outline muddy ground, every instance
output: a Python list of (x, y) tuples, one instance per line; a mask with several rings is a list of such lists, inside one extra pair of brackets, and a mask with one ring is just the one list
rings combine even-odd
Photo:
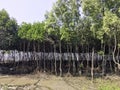
[(59, 77), (52, 75), (50, 75), (42, 73), (38, 73), (38, 74), (20, 75), (21, 76), (17, 75), (0, 75), (0, 90), (99, 90), (99, 88), (103, 85), (108, 85), (106, 84), (115, 85), (119, 87), (120, 87), (120, 76), (112, 75), (110, 77), (110, 75), (103, 78), (98, 78), (94, 79), (94, 82), (91, 82), (90, 77), (82, 77), (84, 76), (76, 77), (71, 77), (73, 76), (68, 77), (64, 76), (66, 77)]

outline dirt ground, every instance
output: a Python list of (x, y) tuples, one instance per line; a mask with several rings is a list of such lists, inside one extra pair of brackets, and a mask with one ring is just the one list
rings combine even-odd
[(111, 76), (107, 76), (104, 78), (96, 78), (93, 83), (91, 82), (90, 78), (81, 76), (82, 77), (59, 77), (52, 75), (43, 74), (39, 73), (40, 74), (28, 75), (15, 76), (7, 75), (0, 75), (0, 90), (99, 90), (99, 88), (101, 85), (110, 84), (112, 85), (113, 84), (119, 87), (120, 87), (120, 76), (113, 75)]

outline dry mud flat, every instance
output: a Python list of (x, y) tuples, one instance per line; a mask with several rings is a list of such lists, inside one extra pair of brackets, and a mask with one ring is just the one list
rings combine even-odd
[(57, 77), (52, 75), (42, 74), (37, 74), (33, 75), (29, 75), (19, 76), (14, 76), (0, 75), (0, 90), (99, 90), (98, 87), (100, 87), (101, 84), (112, 83), (118, 85), (116, 86), (120, 86), (120, 77), (118, 76), (108, 76), (103, 79), (99, 78), (95, 79), (94, 82), (95, 83), (91, 83), (90, 79), (85, 77)]

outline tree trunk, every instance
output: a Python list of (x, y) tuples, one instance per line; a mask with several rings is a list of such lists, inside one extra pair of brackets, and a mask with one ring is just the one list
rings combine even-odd
[(92, 54), (91, 67), (91, 79), (93, 83), (94, 75), (94, 46), (92, 49)]
[[(40, 61), (39, 58), (37, 59), (37, 70), (40, 71), (40, 65), (39, 65), (40, 64)], [(37, 51), (38, 54), (40, 51), (39, 41), (37, 42), (37, 48), (38, 50)], [(38, 57), (40, 57), (38, 56)]]
[[(117, 46), (117, 42), (116, 33), (114, 33), (114, 49), (112, 55), (113, 53), (113, 60), (115, 64), (116, 64), (118, 69), (120, 70), (120, 65), (116, 60), (115, 58), (115, 54)], [(115, 65), (115, 67), (116, 67), (116, 66)]]
[(35, 62), (36, 70), (37, 72), (37, 66), (36, 53), (36, 44), (35, 46), (36, 42), (34, 40), (33, 43), (33, 59)]
[(45, 42), (43, 48), (43, 52), (44, 64), (44, 72), (46, 72), (46, 66), (45, 55)]
[(20, 43), (20, 47), (19, 48), (21, 52), (22, 50), (22, 44), (23, 43), (19, 42)]
[(89, 52), (89, 44), (88, 46), (87, 53), (88, 51), (87, 61), (86, 72), (86, 76), (89, 72), (89, 67), (90, 69), (89, 64), (90, 55)]
[[(24, 39), (23, 46), (23, 58), (21, 66), (24, 67), (25, 55), (26, 48), (25, 50), (26, 46), (26, 41)], [(23, 72), (25, 71), (24, 69)], [(22, 73), (22, 72), (21, 71), (21, 73)]]
[(27, 50), (27, 55), (28, 63), (30, 61), (29, 56), (29, 51), (30, 45), (30, 41), (28, 41)]
[(120, 51), (118, 46), (117, 51), (117, 62), (119, 65), (118, 64), (117, 70), (117, 74), (119, 74), (120, 67), (119, 66), (120, 66), (119, 61), (119, 53)]
[[(76, 44), (75, 49), (74, 55), (73, 66), (73, 75), (77, 74), (76, 73), (76, 69), (75, 62), (76, 59), (75, 54), (77, 46)], [(72, 57), (72, 55), (70, 56)], [(70, 59), (72, 60), (72, 58)]]
[[(69, 53), (69, 45), (67, 43), (67, 52), (68, 56), (67, 54), (68, 60), (68, 74), (70, 74), (71, 63), (71, 59), (69, 55), (70, 51)], [(70, 45), (70, 47), (71, 47), (71, 46)]]
[(59, 41), (59, 46), (60, 58), (60, 68), (59, 66), (60, 72), (60, 76), (62, 76), (62, 59), (61, 55), (62, 57), (61, 48), (61, 41)]
[[(80, 72), (79, 71), (78, 66), (79, 68), (79, 56), (75, 55), (76, 57), (76, 66), (75, 64), (76, 69), (76, 73)], [(78, 54), (79, 53), (78, 50), (78, 45), (76, 45), (76, 53)]]
[[(110, 57), (109, 59), (110, 69), (111, 73), (113, 70), (112, 66), (112, 62), (110, 61), (112, 61)], [(111, 55), (111, 48), (109, 44), (109, 55)]]
[[(25, 41), (24, 39), (23, 46), (23, 50), (25, 54)], [(23, 61), (25, 59), (25, 55), (23, 55)]]
[[(50, 63), (51, 69), (51, 73), (55, 72), (54, 71), (54, 59), (50, 60), (51, 62)], [(52, 51), (53, 55), (52, 53), (53, 57), (54, 55), (53, 56), (54, 52), (53, 54), (53, 51), (54, 44), (53, 47), (51, 44), (50, 46), (51, 51), (50, 49), (51, 53)]]
[(55, 68), (55, 73), (57, 76), (57, 61), (55, 57), (56, 49), (56, 45), (54, 43), (54, 56), (55, 64), (54, 62)]
[(105, 45), (103, 45), (103, 53), (104, 51), (103, 55), (102, 68), (102, 76), (106, 75), (105, 74), (105, 68), (106, 64), (105, 57), (104, 52), (105, 54)]

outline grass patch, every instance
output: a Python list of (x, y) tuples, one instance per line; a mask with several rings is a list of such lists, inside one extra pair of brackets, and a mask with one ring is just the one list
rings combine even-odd
[(102, 85), (104, 84), (100, 85), (99, 90), (120, 90), (120, 86), (119, 88), (117, 85), (110, 83), (106, 84)]

